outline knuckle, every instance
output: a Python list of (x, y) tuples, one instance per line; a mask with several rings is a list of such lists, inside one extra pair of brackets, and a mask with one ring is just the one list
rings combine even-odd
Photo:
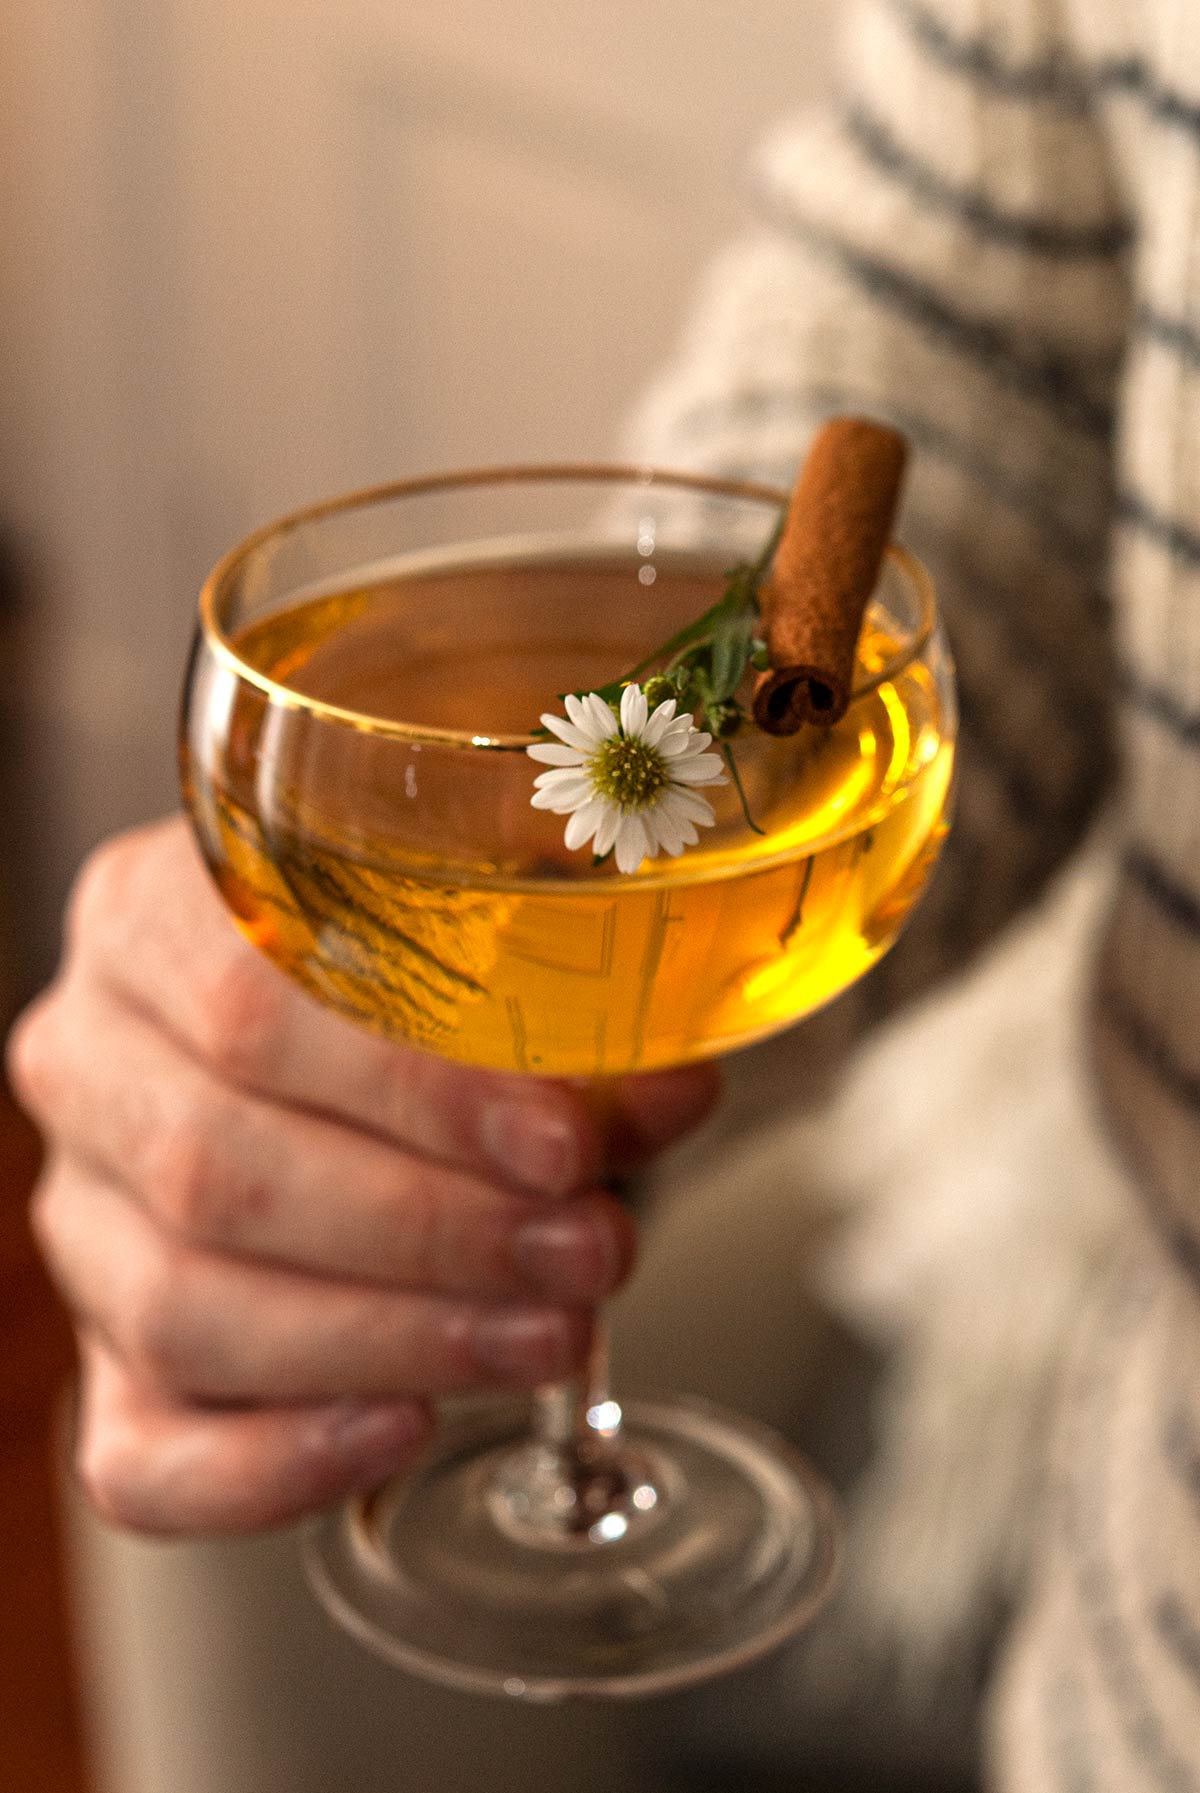
[(122, 1530), (150, 1536), (166, 1536), (181, 1529), (177, 1515), (165, 1501), (154, 1470), (155, 1441), (129, 1421), (87, 1428), (75, 1447), (74, 1473), (86, 1501), (104, 1522)]
[(147, 1194), (154, 1210), (172, 1229), (189, 1236), (215, 1240), (221, 1219), (219, 1191), (226, 1171), (218, 1143), (223, 1134), (218, 1114), (209, 1111), (201, 1099), (193, 1095), (183, 1104), (175, 1119), (157, 1128), (148, 1149)]
[(234, 936), (230, 951), (221, 957), (203, 982), (198, 1001), (199, 1048), (206, 1062), (224, 1080), (236, 1083), (253, 1082), (270, 1071), (284, 1026), (289, 992), (277, 973), (244, 942)]
[(74, 1474), (88, 1503), (106, 1520), (117, 1525), (137, 1527), (141, 1522), (144, 1499), (144, 1480), (152, 1443), (123, 1395), (120, 1373), (101, 1376), (94, 1358), (85, 1350), (83, 1360), (81, 1415), (72, 1453)]
[(18, 1018), (9, 1034), (5, 1054), (5, 1068), (11, 1088), (29, 1111), (40, 1118), (50, 1110), (58, 1084), (57, 998), (45, 993), (33, 1002)]
[(97, 1310), (95, 1291), (81, 1265), (77, 1241), (80, 1219), (76, 1184), (53, 1165), (38, 1181), (31, 1196), (27, 1212), (29, 1231), (51, 1284), (76, 1325), (87, 1326), (94, 1320)]
[(199, 1114), (191, 1110), (159, 1130), (154, 1139), (150, 1162), (149, 1193), (155, 1208), (168, 1223), (182, 1232), (192, 1232), (200, 1221), (204, 1210), (208, 1185), (214, 1169), (212, 1148)]
[(237, 1103), (203, 1091), (194, 1094), (174, 1125), (156, 1130), (150, 1152), (147, 1195), (151, 1207), (170, 1230), (198, 1244), (231, 1249), (243, 1243), (271, 1206), (271, 1189), (266, 1179), (255, 1180), (247, 1168), (253, 1154), (238, 1143), (249, 1144)]
[(124, 1528), (137, 1528), (142, 1522), (144, 1503), (137, 1466), (138, 1451), (128, 1427), (89, 1422), (84, 1427), (76, 1444), (74, 1468), (77, 1480), (89, 1504), (106, 1521)]
[(133, 869), (142, 849), (139, 832), (131, 832), (112, 837), (93, 849), (85, 859), (77, 875), (68, 901), (65, 924), (65, 934), (69, 948), (76, 952), (86, 944), (100, 924), (127, 905)]
[(119, 1321), (124, 1357), (157, 1384), (174, 1389), (186, 1383), (192, 1357), (188, 1345), (191, 1302), (184, 1254), (161, 1241), (146, 1254), (131, 1282)]
[(58, 1205), (59, 1197), (51, 1180), (43, 1176), (35, 1187), (28, 1207), (28, 1224), (35, 1244), (45, 1264), (53, 1270), (57, 1267)]
[(428, 1053), (421, 1053), (393, 1042), (381, 1043), (376, 1070), (389, 1112), (403, 1123), (437, 1135), (466, 1131), (474, 1104), (470, 1075), (465, 1067), (447, 1064)]

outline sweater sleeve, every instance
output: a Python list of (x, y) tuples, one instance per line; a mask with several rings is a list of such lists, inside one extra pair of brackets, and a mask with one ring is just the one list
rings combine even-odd
[(907, 433), (915, 450), (902, 531), (935, 575), (960, 677), (961, 727), (956, 821), (933, 883), (903, 941), (868, 980), (871, 1005), (888, 1006), (971, 953), (1034, 896), (1080, 838), (1105, 791), (1112, 762), (1114, 687), (1103, 573), (1111, 503), (1110, 452), (1114, 396), (1127, 322), (1126, 223), (1085, 78), (1064, 49), (1051, 0), (1028, 0), (1004, 9), (1005, 38), (989, 33), (987, 0), (943, 0), (936, 14), (921, 0), (855, 0), (843, 49), (844, 85), (827, 112), (787, 123), (768, 138), (752, 167), (753, 222), (710, 268), (674, 359), (640, 407), (627, 444), (641, 460), (790, 484), (810, 431), (823, 416), (845, 409), (884, 415)]

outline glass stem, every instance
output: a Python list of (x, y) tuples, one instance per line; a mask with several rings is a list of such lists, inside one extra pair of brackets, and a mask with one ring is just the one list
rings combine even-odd
[(608, 1390), (608, 1328), (603, 1316), (596, 1314), (587, 1364), (578, 1379), (544, 1387), (536, 1392), (531, 1437), (505, 1459), (490, 1490), (489, 1503), (494, 1520), (508, 1536), (528, 1545), (554, 1548), (609, 1544), (650, 1523), (659, 1498), (651, 1462), (621, 1438), (621, 1411)]
[(596, 1311), (587, 1361), (581, 1377), (538, 1389), (535, 1399), (534, 1432), (539, 1444), (560, 1456), (594, 1462), (598, 1454), (617, 1445), (621, 1418), (620, 1408), (609, 1395), (609, 1326), (603, 1311)]
[[(535, 1393), (531, 1432), (525, 1443), (507, 1457), (491, 1489), (489, 1502), (494, 1520), (509, 1536), (529, 1545), (555, 1548), (610, 1544), (651, 1523), (660, 1499), (651, 1462), (622, 1435), (622, 1413), (609, 1388), (609, 1328), (605, 1312), (595, 1311), (587, 1359), (580, 1374), (569, 1381), (544, 1386)], [(607, 1097), (604, 1084), (593, 1088), (593, 1100), (600, 1111)]]

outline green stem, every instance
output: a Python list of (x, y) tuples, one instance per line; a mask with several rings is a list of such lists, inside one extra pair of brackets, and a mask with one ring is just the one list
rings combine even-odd
[(755, 823), (750, 813), (747, 800), (732, 750), (728, 743), (721, 742), (719, 747), (725, 761), (740, 802), (746, 824), (752, 831), (761, 836), (765, 836), (766, 831)]

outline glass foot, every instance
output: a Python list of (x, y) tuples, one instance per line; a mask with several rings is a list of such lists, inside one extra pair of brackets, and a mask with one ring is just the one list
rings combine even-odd
[[(741, 1666), (788, 1639), (816, 1614), (833, 1585), (839, 1531), (831, 1492), (796, 1452), (765, 1429), (698, 1401), (670, 1405), (632, 1404), (625, 1409), (617, 1481), (576, 1490), (574, 1511), (557, 1514), (542, 1507), (527, 1407), (486, 1408), (446, 1420), (432, 1449), (412, 1473), (313, 1522), (306, 1545), (310, 1576), (327, 1609), (366, 1645), (410, 1671), (462, 1689), (546, 1702), (573, 1697), (624, 1698), (673, 1691)], [(600, 1518), (587, 1523), (592, 1498)]]

